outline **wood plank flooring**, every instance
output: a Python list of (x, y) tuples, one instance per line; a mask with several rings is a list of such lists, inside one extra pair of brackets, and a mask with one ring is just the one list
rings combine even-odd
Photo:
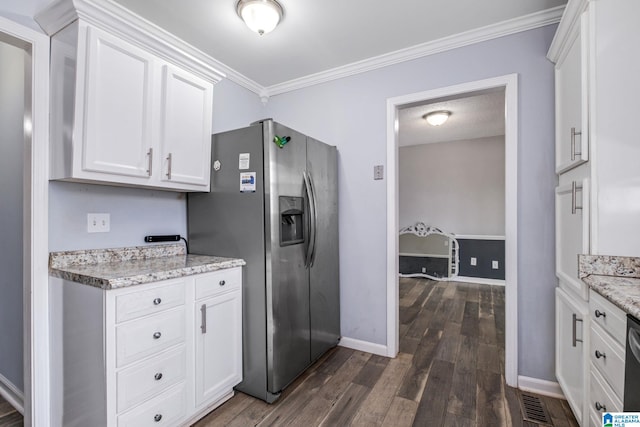
[(23, 418), (21, 414), (15, 409), (0, 395), (0, 427), (23, 427)]
[[(400, 283), (400, 352), (397, 358), (391, 359), (340, 347), (332, 350), (287, 388), (277, 402), (270, 405), (240, 393), (197, 423), (195, 427), (232, 426), (394, 426), (494, 427), (499, 426), (533, 427), (543, 425), (522, 419), (518, 391), (506, 386), (504, 379), (504, 287), (403, 278)], [(576, 422), (566, 401), (538, 396), (555, 427), (577, 427)]]

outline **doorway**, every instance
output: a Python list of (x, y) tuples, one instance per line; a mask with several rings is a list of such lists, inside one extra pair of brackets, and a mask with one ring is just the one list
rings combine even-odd
[(398, 150), (399, 112), (402, 108), (421, 103), (427, 103), (431, 100), (460, 96), (466, 93), (492, 90), (498, 88), (504, 88), (505, 94), (505, 316), (505, 379), (508, 386), (517, 387), (518, 370), (517, 366), (518, 352), (517, 319), (517, 126), (518, 122), (517, 107), (517, 75), (513, 74), (505, 76), (436, 89), (389, 99), (387, 103), (387, 165), (388, 171), (387, 194), (387, 354), (392, 357), (397, 355), (399, 347), (399, 282), (398, 278), (399, 264), (398, 233), (399, 229), (398, 176)]
[[(14, 210), (10, 210), (18, 227), (14, 240), (19, 240), (22, 247), (16, 254), (19, 275), (14, 276), (10, 303), (23, 307), (13, 311), (12, 315), (20, 325), (10, 324), (13, 348), (8, 354), (5, 381), (0, 382), (0, 393), (23, 413), (25, 425), (49, 425), (49, 351), (48, 316), (48, 138), (49, 92), (49, 38), (45, 35), (8, 19), (0, 17), (0, 42), (17, 72), (22, 73), (19, 92), (13, 95), (22, 98), (19, 106), (17, 127), (14, 132), (13, 155), (21, 158), (13, 158), (12, 173), (18, 175), (22, 182), (11, 197)], [(22, 360), (16, 362), (18, 353)], [(16, 82), (10, 82), (8, 88)]]

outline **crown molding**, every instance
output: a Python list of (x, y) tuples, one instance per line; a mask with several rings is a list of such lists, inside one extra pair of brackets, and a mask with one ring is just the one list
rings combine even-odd
[(156, 25), (133, 13), (119, 4), (109, 0), (60, 0), (53, 3), (35, 16), (35, 20), (50, 37), (74, 21), (79, 20), (115, 35), (130, 43), (142, 48), (167, 61), (178, 64), (205, 79), (215, 83), (228, 76), (221, 70), (229, 68), (220, 62)]
[(570, 0), (567, 4), (561, 19), (560, 24), (551, 44), (547, 54), (548, 59), (555, 63), (560, 62), (579, 33), (580, 25), (580, 18), (582, 14), (586, 9), (590, 0)]
[(415, 59), (493, 39), (545, 26), (559, 22), (564, 10), (564, 5), (553, 8), (454, 35), (375, 57), (356, 62), (350, 64), (267, 87), (265, 89), (267, 96), (272, 96), (303, 88), (373, 70)]

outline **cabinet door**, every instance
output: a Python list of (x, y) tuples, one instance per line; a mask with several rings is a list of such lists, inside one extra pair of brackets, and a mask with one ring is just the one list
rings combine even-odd
[(181, 69), (168, 65), (163, 65), (163, 93), (161, 105), (162, 117), (161, 153), (162, 157), (162, 170), (161, 180), (171, 182), (201, 186), (200, 191), (208, 191), (209, 187), (210, 168), (212, 105), (212, 84)]
[(585, 179), (573, 181), (569, 184), (561, 185), (556, 188), (556, 273), (562, 284), (566, 285), (572, 289), (577, 295), (581, 295), (584, 299), (588, 299), (588, 287), (578, 278), (578, 254), (588, 254), (590, 250), (589, 227), (589, 180)]
[(199, 325), (196, 335), (195, 366), (196, 405), (200, 406), (223, 396), (231, 391), (233, 386), (237, 385), (242, 379), (242, 304), (240, 291), (234, 291), (196, 302), (196, 317), (195, 325)]
[(151, 140), (153, 69), (153, 58), (150, 54), (104, 32), (89, 26), (88, 30), (84, 108), (82, 112), (84, 127), (82, 138), (82, 170), (137, 177), (147, 180), (151, 173)]
[(585, 404), (588, 376), (589, 320), (587, 303), (576, 296), (571, 295), (560, 288), (556, 288), (556, 376), (567, 400), (579, 424), (586, 425), (583, 421), (588, 419), (588, 409)]
[(586, 54), (587, 50), (587, 21), (586, 14), (584, 14), (583, 23), (578, 30), (574, 40), (565, 56), (556, 66), (555, 76), (556, 88), (556, 173), (561, 174), (587, 161), (589, 157), (588, 107), (587, 90), (587, 73), (588, 67)]

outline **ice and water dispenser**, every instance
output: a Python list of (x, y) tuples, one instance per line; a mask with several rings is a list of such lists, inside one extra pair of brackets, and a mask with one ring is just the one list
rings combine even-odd
[(297, 244), (304, 242), (304, 217), (303, 198), (299, 197), (279, 196), (280, 228), (280, 246), (285, 246)]

